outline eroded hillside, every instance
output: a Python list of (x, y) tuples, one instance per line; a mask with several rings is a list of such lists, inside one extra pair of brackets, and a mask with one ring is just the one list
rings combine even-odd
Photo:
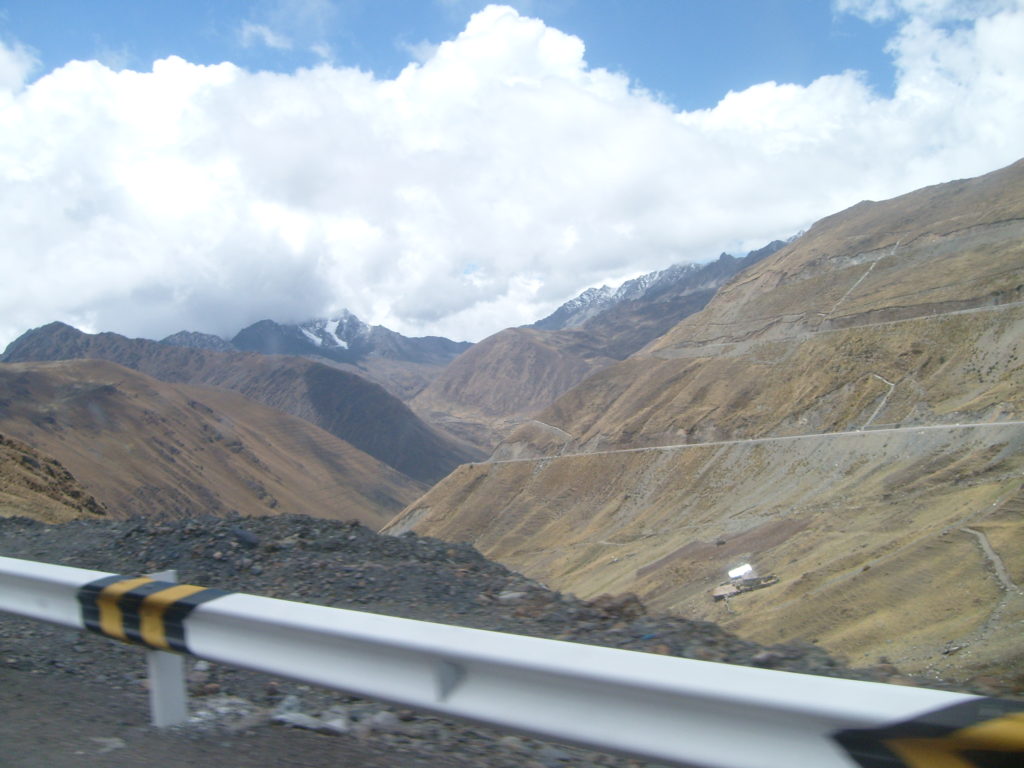
[[(755, 639), (813, 639), (856, 660), (884, 655), (909, 668), (963, 677), (987, 671), (1018, 675), (1023, 653), (1016, 639), (1024, 612), (1024, 509), (1020, 494), (1024, 459), (1024, 162), (987, 176), (928, 188), (884, 203), (864, 203), (820, 222), (799, 240), (737, 276), (706, 307), (627, 360), (595, 373), (505, 440), (493, 457), (517, 460), (463, 466), (408, 509), (389, 527), (473, 542), (485, 553), (556, 587), (590, 595), (634, 590), (658, 608), (716, 620)], [(720, 603), (708, 594), (730, 568), (747, 561), (781, 578), (777, 585)]]

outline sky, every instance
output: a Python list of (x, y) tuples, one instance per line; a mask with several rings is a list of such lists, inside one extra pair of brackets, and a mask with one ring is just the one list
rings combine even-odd
[(348, 311), (402, 333), (475, 341), (503, 328), (533, 322), (589, 286), (611, 284), (676, 263), (710, 261), (723, 251), (739, 254), (806, 229), (816, 220), (865, 199), (882, 200), (926, 185), (987, 173), (1024, 157), (1024, 0), (523, 0), (495, 6), (473, 0), (242, 0), (157, 2), (153, 0), (0, 0), (0, 349), (27, 329), (58, 319), (86, 331), (159, 338), (184, 329), (230, 336), (261, 318), (294, 323)]

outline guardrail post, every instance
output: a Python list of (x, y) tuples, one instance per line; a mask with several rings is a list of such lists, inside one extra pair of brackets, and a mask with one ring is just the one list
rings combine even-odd
[[(156, 650), (148, 650), (146, 654), (147, 660), (149, 696), (151, 715), (151, 722), (155, 727), (162, 728), (184, 723), (188, 716), (187, 694), (185, 676), (184, 657), (179, 654)], [(152, 579), (160, 581), (177, 582), (177, 572), (173, 569), (147, 575)]]

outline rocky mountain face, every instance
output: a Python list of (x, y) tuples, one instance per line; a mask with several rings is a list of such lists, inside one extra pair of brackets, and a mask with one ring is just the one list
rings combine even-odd
[(488, 453), (509, 433), (591, 374), (629, 356), (686, 317), (700, 310), (732, 275), (777, 251), (784, 243), (775, 242), (740, 259), (722, 253), (717, 261), (702, 265), (678, 265), (631, 280), (615, 291), (607, 287), (587, 290), (548, 317), (528, 327), (507, 329), (483, 340), (457, 358), (439, 376), (412, 400), (412, 406), (422, 417)]
[(587, 320), (603, 312), (615, 303), (617, 292), (605, 284), (599, 288), (588, 288), (576, 297), (563, 304), (550, 315), (534, 323), (529, 327), (541, 330), (562, 330), (581, 326)]
[(775, 241), (740, 258), (723, 253), (717, 260), (697, 267), (678, 265), (646, 277), (651, 279), (637, 278), (640, 284), (629, 289), (629, 282), (620, 288), (621, 299), (604, 311), (589, 319), (583, 326), (583, 330), (599, 340), (607, 355), (617, 360), (623, 360), (668, 331), (682, 320), (700, 311), (733, 276), (774, 253), (786, 244), (781, 241)]
[(442, 436), (418, 418), (404, 404), (377, 385), (357, 375), (305, 358), (216, 351), (194, 347), (184, 347), (140, 339), (129, 339), (114, 333), (86, 334), (59, 322), (27, 332), (10, 344), (0, 361), (7, 363), (92, 358), (112, 361), (170, 383), (210, 385), (233, 390), (255, 401), (308, 421), (417, 481), (430, 483), (476, 455)]
[[(596, 371), (510, 435), (487, 463), (461, 467), (406, 510), (386, 530), (408, 530), (476, 544), (484, 553), (547, 583), (585, 596), (634, 590), (657, 609), (712, 620), (759, 641), (811, 639), (858, 662), (883, 655), (911, 670), (961, 678), (984, 672), (1013, 677), (1023, 667), (1018, 627), (1024, 618), (1024, 263), (1024, 161), (986, 176), (931, 187), (889, 201), (862, 204), (822, 220), (800, 238), (732, 278), (707, 306), (624, 360)], [(745, 562), (780, 579), (770, 587), (715, 603), (709, 595), (730, 569)]]
[[(40, 363), (13, 363), (0, 366), (0, 401), (7, 403), (0, 415), (0, 431), (59, 459), (60, 465), (22, 451), (16, 466), (50, 478), (46, 483), (27, 484), (30, 490), (92, 514), (104, 511), (119, 518), (131, 514), (186, 517), (201, 513), (279, 514), (292, 512), (380, 525), (423, 492), (425, 487), (312, 424), (226, 390), (163, 382), (108, 361), (86, 359)], [(21, 493), (9, 512), (55, 522), (60, 517), (26, 503), (32, 499)], [(9, 479), (12, 473), (5, 470), (0, 478)]]

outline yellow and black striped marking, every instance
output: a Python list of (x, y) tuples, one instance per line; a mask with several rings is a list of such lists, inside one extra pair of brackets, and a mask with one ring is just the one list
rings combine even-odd
[(189, 652), (185, 639), (185, 619), (196, 606), (230, 593), (222, 590), (155, 580), (145, 577), (131, 578), (115, 575), (88, 583), (78, 590), (78, 600), (81, 606), (83, 622), (88, 630), (126, 642), (141, 644), (153, 649)]
[(882, 728), (846, 730), (835, 734), (835, 738), (862, 768), (1020, 768), (1024, 765), (1024, 702), (995, 699), (980, 699), (959, 704), (927, 714), (906, 722)]

